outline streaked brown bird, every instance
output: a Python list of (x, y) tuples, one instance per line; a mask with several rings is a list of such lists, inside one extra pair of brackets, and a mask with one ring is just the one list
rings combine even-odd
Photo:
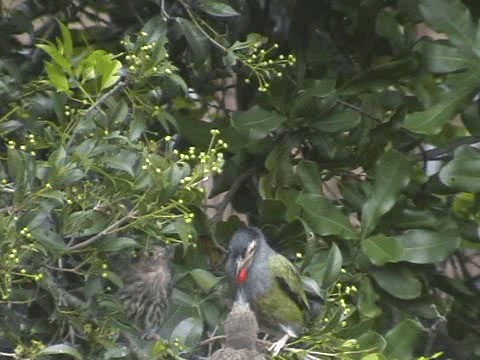
[(130, 266), (123, 274), (122, 279), (124, 284), (123, 288), (119, 290), (118, 296), (125, 309), (126, 314), (134, 321), (136, 325), (142, 332), (143, 339), (154, 339), (159, 337), (158, 331), (170, 301), (173, 274), (170, 259), (171, 258), (170, 249), (159, 246), (155, 246), (141, 256), (139, 261)]
[(256, 351), (256, 344), (258, 328), (258, 324), (255, 315), (243, 295), (240, 291), (230, 313), (224, 322), (224, 326), (226, 337), (224, 348), (217, 351), (210, 357), (210, 360), (265, 360), (264, 356)]

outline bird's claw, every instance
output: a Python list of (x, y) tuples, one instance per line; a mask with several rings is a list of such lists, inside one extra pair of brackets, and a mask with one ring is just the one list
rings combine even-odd
[(275, 356), (279, 354), (280, 352), (285, 346), (289, 338), (289, 335), (285, 334), (282, 338), (271, 345), (268, 349), (272, 354), (272, 356)]

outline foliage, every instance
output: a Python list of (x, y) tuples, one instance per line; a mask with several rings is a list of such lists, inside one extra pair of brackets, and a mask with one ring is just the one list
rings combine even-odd
[[(2, 3), (0, 62), (1, 135), (0, 190), (0, 354), (13, 358), (118, 358), (134, 358), (146, 350), (148, 359), (188, 358), (190, 353), (207, 356), (206, 340), (222, 322), (228, 307), (222, 267), (229, 235), (241, 224), (241, 214), (268, 234), (272, 247), (289, 257), (300, 268), (307, 287), (328, 300), (322, 312), (301, 338), (293, 340), (279, 358), (404, 359), (480, 359), (479, 263), (479, 152), (472, 144), (479, 143), (480, 5), (473, 1), (447, 0), (299, 0), (291, 2), (230, 0), (176, 1), (24, 1), (20, 7)], [(114, 293), (122, 286), (121, 271), (138, 253), (155, 244), (174, 244), (176, 282), (170, 311), (162, 327), (163, 340), (144, 342), (125, 317)], [(418, 36), (421, 22), (442, 35), (439, 39)], [(227, 216), (229, 203), (236, 212)]]

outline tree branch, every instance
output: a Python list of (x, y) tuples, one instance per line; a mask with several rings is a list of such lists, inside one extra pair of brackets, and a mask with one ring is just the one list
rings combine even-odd
[(92, 244), (103, 237), (111, 234), (115, 232), (120, 226), (134, 218), (136, 214), (136, 210), (131, 210), (129, 213), (111, 225), (94, 236), (86, 240), (85, 241), (69, 247), (69, 250), (76, 250), (81, 249), (87, 246)]

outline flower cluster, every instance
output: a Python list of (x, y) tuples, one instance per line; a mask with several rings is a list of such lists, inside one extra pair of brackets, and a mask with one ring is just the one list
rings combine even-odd
[(185, 345), (178, 339), (173, 340), (175, 341), (170, 341), (162, 339), (158, 339), (153, 347), (151, 355), (154, 356), (158, 356), (160, 355), (162, 359), (166, 358), (171, 359), (182, 359), (176, 354), (178, 354), (185, 350)]
[(24, 358), (29, 355), (31, 356), (44, 349), (46, 346), (43, 342), (38, 340), (32, 339), (30, 342), (30, 346), (26, 346), (21, 344), (18, 344), (15, 349), (15, 354), (20, 360), (20, 358)]
[[(183, 191), (189, 192), (196, 191), (204, 193), (203, 183), (207, 180), (210, 174), (220, 174), (224, 163), (223, 150), (228, 149), (228, 144), (223, 139), (216, 139), (220, 132), (218, 129), (213, 129), (209, 131), (212, 136), (208, 149), (205, 151), (199, 151), (194, 147), (189, 147), (187, 151), (181, 154), (177, 149), (172, 152), (179, 157), (179, 163), (186, 163), (194, 166), (190, 175), (183, 177), (180, 181), (181, 187), (180, 198), (177, 202), (182, 213), (184, 221), (188, 224), (192, 222), (194, 218), (194, 214), (184, 207), (182, 196), (187, 196)], [(171, 140), (171, 137), (166, 137), (165, 140)]]
[(128, 36), (120, 42), (127, 50), (125, 57), (128, 70), (133, 73), (137, 77), (148, 77), (158, 75), (170, 75), (178, 69), (170, 63), (168, 59), (168, 54), (163, 45), (149, 39), (148, 34), (142, 31), (138, 35), (134, 41)]
[(251, 78), (255, 77), (258, 83), (258, 91), (265, 92), (269, 89), (270, 85), (269, 81), (276, 77), (280, 79), (283, 75), (283, 70), (288, 66), (292, 66), (296, 63), (296, 59), (294, 55), (290, 54), (286, 56), (282, 54), (275, 57), (271, 54), (279, 47), (278, 44), (274, 44), (268, 50), (260, 49), (263, 43), (259, 41), (254, 43), (247, 54), (239, 53), (237, 55), (242, 63), (249, 68), (250, 72), (248, 76), (245, 80), (247, 84), (251, 83)]
[[(353, 306), (348, 303), (348, 297), (349, 297), (357, 293), (359, 291), (355, 285), (347, 286), (340, 282), (338, 282), (335, 286), (332, 292), (329, 296), (328, 301), (332, 303), (340, 305), (342, 313), (342, 318), (340, 324), (342, 327), (346, 327), (348, 324), (346, 320), (352, 314), (353, 310)], [(328, 323), (330, 320), (327, 315), (323, 320), (324, 323)], [(342, 268), (342, 273), (346, 272)]]
[[(29, 152), (31, 156), (35, 156), (36, 154), (35, 149), (34, 151), (36, 144), (37, 146), (37, 141), (35, 137), (35, 135), (30, 133), (26, 136), (25, 140), (26, 141), (17, 148), (22, 151)], [(8, 148), (14, 150), (12, 149), (16, 149), (17, 145), (16, 141), (10, 139), (7, 143)]]
[(11, 295), (13, 283), (31, 279), (38, 281), (42, 280), (44, 276), (42, 273), (32, 273), (27, 270), (22, 263), (22, 258), (32, 251), (35, 251), (35, 247), (32, 241), (33, 236), (28, 227), (24, 227), (18, 232), (15, 243), (9, 244), (7, 249), (0, 258), (1, 263), (5, 265), (0, 270), (0, 277), (2, 280), (0, 283), (0, 297), (2, 301), (7, 301)]

